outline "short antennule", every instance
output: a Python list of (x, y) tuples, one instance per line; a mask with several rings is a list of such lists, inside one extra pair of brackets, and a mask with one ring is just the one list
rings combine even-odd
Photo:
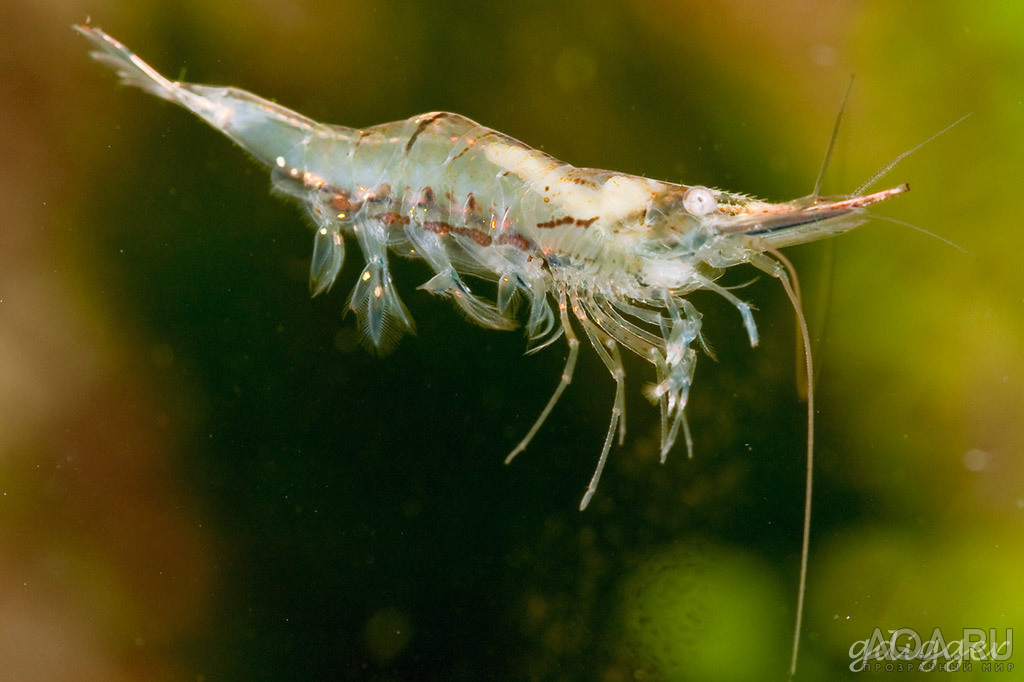
[(820, 170), (811, 196), (815, 198), (819, 197), (825, 174), (829, 166), (838, 136), (842, 119), (854, 81), (854, 75), (851, 74), (850, 79), (840, 105), (834, 124), (832, 132)]
[(923, 147), (950, 130), (972, 115), (972, 113), (968, 113), (917, 145), (901, 153), (888, 163), (854, 191), (854, 194), (858, 195), (862, 193), (891, 171), (895, 166), (905, 158)]

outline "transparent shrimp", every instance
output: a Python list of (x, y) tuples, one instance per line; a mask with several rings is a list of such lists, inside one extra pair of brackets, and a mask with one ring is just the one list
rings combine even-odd
[[(421, 259), (433, 274), (420, 288), (450, 299), (470, 321), (492, 329), (513, 329), (519, 324), (511, 301), (518, 297), (526, 302), (525, 329), (534, 352), (565, 337), (569, 353), (555, 390), (526, 434), (505, 459), (508, 463), (529, 446), (572, 380), (580, 348), (579, 330), (611, 374), (616, 386), (611, 415), (596, 468), (580, 504), (581, 511), (593, 499), (614, 441), (625, 438), (625, 376), (620, 349), (635, 353), (653, 366), (656, 380), (645, 387), (645, 395), (660, 408), (662, 462), (682, 432), (690, 456), (694, 447), (685, 415), (701, 337), (702, 317), (686, 296), (699, 288), (717, 293), (738, 311), (752, 347), (760, 339), (750, 304), (715, 281), (724, 269), (749, 263), (779, 281), (796, 312), (807, 371), (807, 467), (805, 521), (791, 673), (795, 672), (807, 569), (813, 451), (814, 401), (811, 351), (794, 270), (778, 249), (841, 234), (868, 220), (867, 207), (908, 191), (906, 184), (873, 193), (831, 197), (812, 195), (779, 204), (699, 185), (688, 186), (603, 170), (577, 168), (454, 113), (436, 112), (362, 129), (319, 123), (242, 90), (169, 81), (106, 33), (88, 25), (73, 27), (92, 43), (94, 58), (115, 70), (124, 82), (186, 108), (229, 137), (270, 170), (275, 188), (303, 205), (316, 228), (309, 281), (313, 296), (331, 289), (341, 269), (347, 241), (357, 241), (365, 264), (347, 301), (368, 347), (385, 354), (402, 334), (415, 328), (390, 276), (391, 255)], [(476, 293), (467, 280), (496, 288), (494, 301)]]

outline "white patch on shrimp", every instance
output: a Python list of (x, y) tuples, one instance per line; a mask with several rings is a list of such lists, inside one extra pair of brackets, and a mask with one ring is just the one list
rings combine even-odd
[(572, 167), (555, 160), (542, 152), (514, 145), (495, 143), (484, 148), (487, 158), (493, 163), (516, 175), (535, 191), (548, 197), (568, 215), (582, 219), (598, 217), (601, 222), (614, 222), (641, 211), (657, 193), (659, 184), (647, 179), (623, 175), (616, 175), (609, 178), (598, 188), (576, 182), (565, 173)]
[(518, 146), (495, 142), (487, 145), (485, 151), (487, 158), (493, 163), (516, 175), (528, 183), (543, 190), (544, 186), (558, 181), (559, 177), (558, 170), (564, 165), (549, 156), (539, 151)]
[(648, 259), (642, 263), (643, 280), (649, 285), (656, 287), (676, 288), (690, 282), (695, 272), (694, 268), (691, 264), (678, 259), (664, 259), (660, 260)]
[[(571, 214), (575, 211), (583, 213), (583, 206), (592, 206), (595, 214), (601, 216), (602, 220), (616, 221), (643, 210), (657, 192), (656, 183), (643, 178), (618, 175), (608, 179), (598, 191), (569, 182), (564, 182), (567, 191), (563, 200), (559, 202)], [(579, 203), (579, 210), (572, 206)]]

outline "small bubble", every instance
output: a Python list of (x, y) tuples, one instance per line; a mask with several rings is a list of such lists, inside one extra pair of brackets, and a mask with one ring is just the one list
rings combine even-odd
[(812, 47), (810, 57), (812, 62), (821, 67), (834, 67), (838, 60), (838, 52), (834, 46), (819, 43)]
[(963, 454), (963, 463), (965, 468), (971, 471), (978, 472), (985, 470), (988, 466), (989, 457), (989, 453), (979, 449), (972, 449)]
[(381, 662), (391, 661), (395, 658), (404, 650), (408, 643), (411, 635), (411, 623), (409, 617), (401, 611), (391, 606), (378, 611), (368, 620), (364, 630), (364, 638), (367, 649), (374, 658)]

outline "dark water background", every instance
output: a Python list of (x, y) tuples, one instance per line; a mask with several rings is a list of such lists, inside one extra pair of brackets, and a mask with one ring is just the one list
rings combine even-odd
[[(615, 449), (590, 509), (576, 510), (601, 448), (614, 384), (592, 352), (583, 351), (574, 382), (535, 441), (509, 468), (501, 463), (547, 401), (565, 359), (561, 344), (527, 357), (523, 335), (474, 328), (443, 301), (415, 289), (429, 274), (418, 262), (398, 262), (393, 276), (419, 328), (384, 360), (362, 351), (343, 303), (360, 267), (354, 247), (334, 292), (310, 301), (306, 285), (311, 234), (297, 208), (269, 195), (267, 173), (215, 132), (180, 110), (115, 84), (66, 26), (89, 17), (172, 78), (243, 87), (317, 119), (361, 127), (432, 110), (455, 110), (573, 163), (786, 199), (810, 192), (847, 78), (858, 76), (825, 192), (848, 192), (890, 159), (972, 110), (974, 117), (903, 162), (885, 182), (910, 181), (913, 192), (878, 210), (963, 244), (971, 257), (907, 229), (878, 222), (836, 241), (835, 267), (821, 244), (793, 249), (820, 344), (819, 457), (811, 566), (800, 679), (838, 679), (850, 674), (850, 646), (873, 631), (907, 627), (956, 639), (964, 627), (1004, 630), (1023, 625), (1024, 383), (1020, 224), (1014, 213), (1021, 169), (1024, 72), (1021, 11), (1014, 5), (717, 2), (616, 4), (186, 3), (8, 5), (0, 66), (5, 155), (0, 297), (0, 680), (731, 680), (784, 678), (789, 654), (802, 522), (804, 410), (795, 385), (793, 316), (778, 285), (761, 277), (738, 292), (755, 305), (763, 345), (750, 350), (736, 311), (715, 295), (694, 295), (719, 362), (701, 356), (689, 411), (697, 456), (688, 461), (682, 448), (657, 463), (657, 412), (639, 395), (649, 367), (627, 358), (628, 441)], [(723, 280), (738, 286), (757, 276), (741, 270)]]

